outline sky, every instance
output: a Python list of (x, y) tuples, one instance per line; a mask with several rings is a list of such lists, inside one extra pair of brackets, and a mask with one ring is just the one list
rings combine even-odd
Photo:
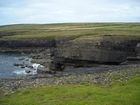
[(40, 24), (59, 23), (81, 22), (140, 22), (140, 0), (0, 0), (0, 25), (17, 24), (33, 24), (31, 23)]

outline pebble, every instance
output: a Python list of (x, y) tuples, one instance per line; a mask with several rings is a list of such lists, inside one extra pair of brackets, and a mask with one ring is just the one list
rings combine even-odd
[[(69, 73), (64, 74), (64, 73), (60, 75), (56, 74), (52, 75), (48, 74), (48, 75), (25, 76), (17, 78), (9, 79), (0, 79), (0, 90), (1, 90), (6, 94), (12, 93), (17, 91), (18, 90), (22, 90), (28, 88), (32, 88), (41, 86), (52, 85), (59, 85), (78, 84), (82, 84), (86, 83), (91, 85), (94, 84), (101, 84), (107, 86), (111, 82), (113, 81), (124, 82), (122, 81), (127, 82), (129, 81), (131, 76), (135, 74), (140, 74), (140, 66), (138, 65), (134, 67), (135, 68), (116, 70), (110, 70), (103, 72), (99, 72), (91, 74), (67, 74)], [(119, 77), (118, 79), (117, 75), (121, 75), (120, 79)]]

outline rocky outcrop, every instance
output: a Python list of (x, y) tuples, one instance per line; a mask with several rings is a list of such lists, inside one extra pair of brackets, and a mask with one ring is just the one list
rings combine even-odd
[[(56, 48), (54, 52), (53, 68), (63, 69), (66, 65), (83, 66), (87, 67), (87, 66), (97, 63), (114, 64), (118, 64), (125, 61), (127, 57), (134, 57), (136, 56), (136, 52), (135, 49), (138, 43), (139, 41), (140, 43), (140, 39), (134, 37), (118, 36), (93, 36), (95, 37), (77, 39), (64, 41), (60, 41), (56, 43)], [(55, 68), (54, 66), (55, 64)]]
[(53, 40), (30, 40), (32, 39), (24, 40), (7, 40), (1, 39), (0, 42), (0, 52), (11, 52), (9, 51), (13, 52), (15, 51), (16, 52), (21, 51), (25, 52), (27, 51), (29, 52), (36, 51), (52, 47), (55, 45), (55, 41)]
[(33, 69), (33, 66), (32, 65), (24, 64), (19, 64), (15, 63), (12, 65), (17, 66), (21, 68), (26, 68), (24, 67), (31, 69)]
[(140, 42), (139, 42), (136, 47), (136, 52), (138, 57), (140, 57)]
[(43, 50), (39, 51), (39, 54), (31, 54), (30, 57), (32, 58), (31, 62), (33, 63), (37, 63), (42, 65), (46, 68), (48, 68), (51, 70), (65, 70), (70, 68), (85, 67), (89, 67), (94, 66), (97, 64), (119, 64), (127, 60), (127, 57), (135, 57), (139, 55), (140, 53), (140, 38), (136, 37), (121, 36), (111, 36), (107, 35), (105, 36), (101, 36), (97, 35), (99, 36), (95, 36), (88, 38), (66, 39), (46, 40), (0, 40), (0, 48), (2, 52), (4, 48), (8, 48), (13, 50), (16, 51), (16, 49), (25, 49), (31, 50), (41, 48), (43, 48)]
[(0, 32), (0, 38), (2, 38), (4, 36), (13, 36), (17, 34), (17, 32)]
[(37, 73), (42, 74), (46, 74), (44, 73), (51, 74), (55, 74), (57, 72), (53, 71), (52, 71), (48, 68), (43, 67), (39, 66), (37, 69)]

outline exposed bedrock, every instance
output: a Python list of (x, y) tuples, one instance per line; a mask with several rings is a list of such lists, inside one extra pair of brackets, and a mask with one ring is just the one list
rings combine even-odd
[(139, 42), (136, 47), (136, 52), (138, 57), (140, 57), (140, 42)]
[(87, 67), (96, 66), (96, 64), (118, 64), (126, 61), (128, 57), (135, 57), (140, 55), (140, 38), (136, 37), (121, 36), (109, 36), (105, 35), (107, 36), (96, 36), (88, 38), (65, 39), (47, 40), (0, 40), (0, 52), (13, 50), (14, 51), (18, 51), (22, 49), (23, 51), (30, 50), (34, 50), (42, 48), (41, 52), (37, 55), (31, 54), (33, 64), (34, 63), (38, 63), (43, 65), (51, 70), (64, 70), (77, 67)]
[(15, 51), (15, 52), (18, 51), (16, 52), (21, 51), (30, 51), (30, 50), (34, 51), (38, 49), (41, 49), (53, 47), (55, 45), (55, 41), (53, 40), (34, 40), (28, 39), (26, 40), (0, 40), (0, 49), (1, 51), (0, 52), (8, 52), (12, 51), (10, 52)]
[(96, 36), (94, 37), (77, 39), (64, 41), (65, 40), (56, 42), (56, 47), (54, 53), (54, 62), (53, 66), (56, 65), (56, 68), (64, 68), (63, 66), (68, 64), (69, 65), (82, 66), (80, 65), (87, 66), (94, 63), (101, 63), (114, 64), (118, 64), (122, 62), (126, 61), (127, 57), (134, 57), (137, 55), (136, 52), (136, 47), (138, 43), (139, 41), (140, 43), (140, 39), (132, 37), (120, 36)]

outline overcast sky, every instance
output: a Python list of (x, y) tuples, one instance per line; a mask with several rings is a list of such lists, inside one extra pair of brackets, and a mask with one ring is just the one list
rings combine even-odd
[(32, 23), (58, 23), (77, 22), (140, 22), (140, 0), (0, 0), (0, 25), (13, 24)]

